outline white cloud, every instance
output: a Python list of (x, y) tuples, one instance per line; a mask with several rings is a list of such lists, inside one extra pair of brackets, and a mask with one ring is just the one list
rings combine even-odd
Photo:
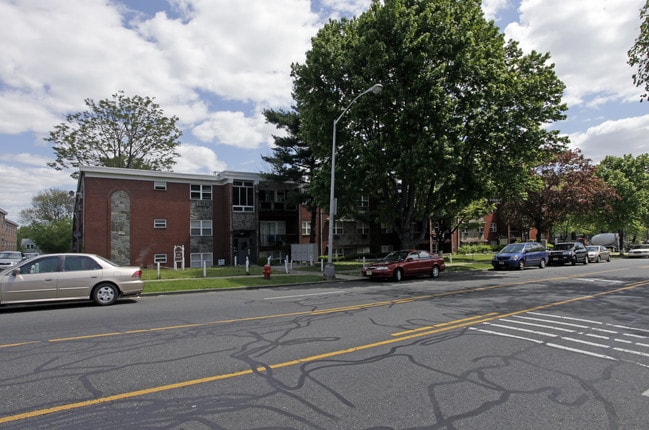
[(185, 173), (189, 172), (194, 173), (203, 173), (208, 174), (217, 171), (222, 171), (227, 169), (227, 164), (219, 159), (212, 149), (210, 149), (203, 146), (188, 144), (183, 144), (179, 147), (178, 151), (181, 155), (173, 169), (176, 172), (180, 172)]
[(271, 140), (271, 134), (277, 129), (272, 125), (266, 124), (263, 115), (258, 114), (253, 117), (246, 117), (243, 112), (239, 112), (221, 111), (210, 114), (209, 118), (201, 124), (195, 127), (192, 132), (201, 142), (211, 142), (216, 141), (222, 144), (247, 149), (254, 149), (259, 147), (262, 142), (267, 142)]
[(76, 181), (69, 176), (70, 172), (57, 171), (44, 165), (48, 161), (41, 157), (35, 157), (24, 153), (15, 155), (9, 154), (0, 154), (0, 171), (2, 171), (2, 189), (0, 193), (0, 207), (9, 213), (6, 217), (20, 224), (19, 214), (22, 209), (31, 207), (32, 198), (39, 193), (51, 188), (57, 188), (66, 191), (76, 191)]
[(570, 135), (571, 146), (580, 148), (584, 154), (596, 164), (608, 155), (620, 157), (627, 154), (631, 154), (635, 156), (642, 154), (649, 153), (649, 141), (646, 136), (649, 136), (649, 115), (623, 119), (614, 121), (610, 120), (589, 128), (585, 131), (576, 133)]
[(357, 16), (370, 7), (372, 0), (320, 0), (319, 3), (329, 16), (334, 19), (340, 18), (342, 16)]
[[(103, 99), (118, 91), (152, 97), (169, 113), (188, 112), (187, 104), (203, 103), (206, 97), (226, 101), (247, 101), (256, 104), (285, 106), (290, 104), (291, 96), (290, 64), (302, 60), (318, 27), (317, 16), (310, 11), (310, 3), (302, 0), (253, 0), (233, 2), (229, 0), (196, 0), (188, 3), (191, 14), (178, 18), (171, 18), (161, 11), (151, 19), (132, 23), (127, 28), (120, 13), (123, 9), (103, 0), (88, 0), (78, 3), (61, 0), (17, 0), (0, 4), (0, 38), (6, 43), (0, 44), (0, 82), (4, 83), (0, 90), (0, 133), (13, 133), (31, 130), (46, 132), (65, 114), (85, 109), (84, 98)], [(207, 109), (191, 109), (192, 118), (181, 118), (181, 122), (193, 123), (209, 116)]]
[(500, 11), (508, 6), (508, 0), (482, 0), (482, 8), (486, 18), (489, 20), (494, 20), (497, 16)]
[(590, 0), (586, 2), (559, 0), (521, 0), (519, 22), (509, 24), (504, 31), (508, 37), (519, 41), (523, 49), (550, 52), (552, 61), (556, 64), (557, 73), (567, 86), (565, 101), (571, 105), (589, 102), (590, 97), (594, 105), (609, 101), (629, 100), (638, 101), (638, 93), (631, 81), (632, 70), (627, 64), (626, 52), (631, 47), (639, 29), (639, 9), (645, 0)]

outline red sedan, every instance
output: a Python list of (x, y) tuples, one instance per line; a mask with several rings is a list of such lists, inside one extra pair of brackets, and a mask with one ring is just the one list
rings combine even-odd
[(422, 275), (427, 275), (436, 279), (445, 268), (445, 264), (443, 258), (429, 254), (427, 251), (410, 249), (411, 250), (404, 250), (394, 251), (366, 267), (362, 271), (362, 275), (374, 279), (394, 279), (399, 281), (406, 277)]

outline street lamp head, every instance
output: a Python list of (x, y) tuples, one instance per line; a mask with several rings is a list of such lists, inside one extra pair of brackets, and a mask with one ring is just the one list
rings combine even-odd
[(370, 91), (375, 94), (379, 94), (382, 90), (383, 89), (383, 85), (379, 83), (377, 83), (371, 87), (369, 91)]

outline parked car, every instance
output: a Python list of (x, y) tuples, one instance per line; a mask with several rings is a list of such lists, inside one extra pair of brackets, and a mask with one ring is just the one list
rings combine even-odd
[(421, 275), (428, 275), (433, 278), (437, 278), (442, 271), (446, 269), (444, 259), (426, 252), (427, 251), (410, 249), (406, 250), (393, 251), (381, 259), (362, 269), (362, 275), (372, 279), (388, 279), (392, 278), (399, 281), (406, 277)]
[(562, 264), (570, 263), (572, 266), (578, 263), (589, 264), (588, 251), (582, 242), (568, 242), (566, 243), (556, 243), (552, 249), (548, 252), (549, 256), (549, 264)]
[(633, 245), (630, 249), (627, 254), (628, 257), (645, 258), (649, 257), (649, 244), (636, 244), (638, 245)]
[(586, 247), (588, 254), (588, 258), (590, 262), (594, 262), (598, 263), (603, 260), (609, 262), (611, 261), (611, 251), (604, 246), (598, 245), (590, 245)]
[(498, 253), (493, 257), (492, 262), (494, 269), (516, 268), (522, 270), (527, 266), (537, 266), (543, 269), (548, 262), (548, 254), (545, 247), (542, 243), (534, 242), (526, 242), (524, 243), (515, 243), (507, 245)]
[(9, 267), (13, 266), (20, 262), (24, 259), (24, 255), (19, 251), (2, 251), (0, 254), (0, 270)]
[(143, 290), (144, 284), (141, 278), (142, 272), (139, 267), (129, 266), (120, 266), (102, 257), (92, 254), (63, 253), (59, 254), (48, 254), (32, 258), (3, 271), (0, 275), (0, 304), (23, 303), (51, 301), (92, 300), (99, 305), (111, 305), (120, 297), (140, 294)]

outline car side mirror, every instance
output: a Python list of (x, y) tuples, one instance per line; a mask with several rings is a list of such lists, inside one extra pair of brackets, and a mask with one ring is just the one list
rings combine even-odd
[(13, 269), (11, 273), (13, 277), (20, 275), (21, 272), (19, 268), (15, 268), (17, 269)]

